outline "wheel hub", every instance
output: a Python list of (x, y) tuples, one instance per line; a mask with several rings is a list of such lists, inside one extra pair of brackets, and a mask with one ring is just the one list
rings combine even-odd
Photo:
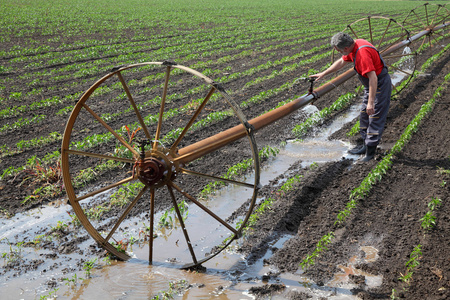
[(152, 186), (156, 185), (163, 179), (166, 168), (164, 161), (161, 161), (154, 158), (150, 158), (143, 161), (143, 162), (139, 163), (139, 167), (138, 176), (141, 181), (148, 186)]
[(177, 167), (170, 158), (166, 155), (164, 155), (164, 151), (148, 151), (143, 158), (142, 155), (136, 163), (136, 168), (135, 170), (138, 177), (141, 182), (150, 187), (159, 187), (163, 185), (170, 180), (174, 180), (176, 176), (177, 171)]

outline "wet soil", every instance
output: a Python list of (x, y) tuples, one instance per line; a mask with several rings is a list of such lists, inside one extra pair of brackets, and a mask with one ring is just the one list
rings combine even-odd
[[(327, 283), (338, 270), (337, 263), (345, 264), (352, 256), (359, 255), (361, 245), (373, 246), (378, 249), (379, 259), (375, 262), (361, 264), (356, 267), (383, 277), (383, 283), (380, 287), (369, 289), (363, 286), (352, 291), (361, 299), (389, 299), (394, 289), (397, 297), (409, 299), (445, 299), (449, 297), (450, 278), (448, 249), (450, 244), (449, 231), (448, 202), (450, 191), (448, 183), (449, 175), (441, 174), (440, 169), (450, 169), (449, 140), (445, 132), (449, 129), (448, 118), (450, 107), (448, 92), (438, 98), (433, 110), (404, 149), (394, 160), (391, 170), (372, 189), (369, 195), (358, 203), (357, 207), (342, 227), (334, 225), (337, 213), (344, 208), (349, 199), (350, 192), (361, 183), (370, 170), (378, 163), (388, 149), (398, 138), (425, 101), (431, 98), (432, 94), (449, 70), (448, 55), (438, 62), (428, 75), (416, 81), (392, 103), (383, 140), (375, 160), (365, 164), (357, 163), (348, 168), (345, 160), (320, 167), (304, 180), (297, 189), (279, 198), (274, 207), (254, 229), (254, 234), (247, 239), (243, 248), (249, 255), (250, 260), (260, 257), (265, 253), (268, 244), (280, 234), (287, 233), (295, 235), (267, 261), (275, 265), (283, 272), (298, 272), (300, 262), (311, 254), (320, 238), (331, 231), (335, 233), (335, 238), (328, 248), (305, 273), (320, 284)], [(421, 245), (422, 253), (418, 266), (409, 285), (398, 279), (405, 273), (410, 254), (417, 245)], [(428, 210), (427, 205), (434, 198), (442, 199), (442, 205), (436, 213), (436, 226), (429, 230), (421, 229), (421, 220)], [(334, 138), (345, 139), (346, 128), (335, 134)], [(362, 142), (356, 137), (353, 142)]]
[[(450, 111), (450, 101), (447, 90), (437, 100), (434, 108), (401, 153), (395, 157), (390, 171), (374, 187), (368, 196), (361, 200), (343, 225), (335, 226), (336, 217), (349, 200), (350, 192), (360, 184), (373, 167), (377, 164), (399, 137), (420, 108), (432, 95), (450, 69), (448, 52), (430, 68), (428, 75), (419, 77), (411, 84), (392, 102), (384, 135), (375, 159), (365, 164), (346, 159), (321, 165), (316, 168), (302, 168), (299, 162), (294, 161), (289, 172), (304, 175), (303, 180), (291, 191), (284, 194), (275, 193), (279, 182), (275, 181), (261, 189), (261, 196), (271, 196), (276, 199), (271, 210), (262, 216), (249, 235), (244, 239), (240, 251), (246, 255), (249, 265), (263, 257), (269, 249), (274, 253), (265, 263), (275, 266), (282, 273), (298, 273), (300, 262), (313, 251), (320, 238), (332, 230), (335, 236), (328, 248), (304, 274), (313, 279), (320, 286), (329, 281), (337, 270), (337, 265), (345, 263), (354, 255), (362, 255), (360, 246), (372, 246), (378, 249), (378, 259), (374, 262), (359, 264), (357, 268), (383, 277), (382, 286), (367, 289), (362, 278), (351, 278), (360, 285), (351, 291), (361, 299), (389, 299), (394, 289), (397, 297), (409, 299), (446, 299), (450, 297), (450, 175), (438, 171), (450, 169), (450, 140), (447, 133), (450, 129), (448, 118)], [(13, 178), (6, 178), (1, 184), (0, 205), (5, 218), (48, 203), (56, 197), (42, 198), (24, 205), (23, 200), (37, 186), (22, 184), (29, 174), (22, 173)], [(293, 138), (291, 128), (300, 121), (296, 116), (288, 116), (257, 132), (256, 137), (259, 149), (265, 145), (278, 146), (280, 142)], [(39, 137), (53, 131), (63, 132), (66, 117), (59, 117), (55, 114), (62, 106), (44, 108), (49, 120), (41, 126), (21, 128), (13, 137), (7, 134), (0, 134), (0, 144), (7, 144), (7, 140), (17, 140), (19, 136)], [(256, 85), (248, 89), (241, 88), (249, 78), (229, 82), (226, 87), (239, 102), (247, 99), (249, 95), (278, 86), (311, 68), (319, 69), (325, 63), (325, 59), (295, 73), (287, 73), (264, 85)], [(50, 250), (56, 255), (76, 253), (81, 254), (101, 254), (102, 250), (93, 245), (84, 251), (78, 249), (79, 244), (86, 241), (86, 237), (72, 238), (63, 230), (42, 233), (58, 236), (58, 242), (40, 244), (42, 248)], [(273, 107), (280, 101), (303, 93), (308, 87), (303, 85), (272, 97), (263, 103), (245, 109), (244, 114), (250, 119)], [(232, 163), (240, 160), (229, 153), (225, 155), (207, 155), (197, 164), (200, 171), (208, 172), (214, 164), (213, 174), (219, 175)], [(23, 165), (26, 157), (60, 149), (59, 141), (41, 148), (26, 152), (1, 160), (2, 170), (7, 166), (19, 167)], [(42, 259), (24, 262), (17, 261), (0, 268), (1, 276), (19, 276), (40, 267)], [(422, 253), (410, 284), (400, 281), (399, 277), (406, 272), (405, 264), (416, 245), (421, 245)], [(427, 205), (433, 197), (442, 199), (442, 205), (435, 211), (436, 225), (430, 230), (422, 230), (420, 220), (428, 210)], [(353, 90), (357, 83), (353, 79), (314, 103), (319, 109), (329, 106), (343, 90)], [(253, 288), (250, 292), (260, 298), (267, 298), (282, 292), (284, 287), (278, 284), (261, 284), (261, 288)], [(113, 170), (100, 175), (86, 187), (112, 182), (120, 170)], [(349, 128), (344, 128), (332, 137), (356, 144), (361, 142), (358, 137), (347, 138), (346, 133)], [(270, 242), (286, 234), (293, 236), (278, 250), (270, 246)], [(259, 63), (255, 60), (248, 62), (244, 67), (241, 61), (232, 66), (233, 72), (241, 71)], [(78, 124), (79, 128), (88, 126), (92, 133), (100, 132), (101, 126), (87, 122)], [(286, 296), (291, 299), (306, 299), (311, 296), (306, 293), (289, 292)], [(104, 112), (115, 112), (118, 108), (112, 103), (103, 107)], [(292, 54), (288, 48), (276, 54), (279, 58)], [(112, 125), (125, 124), (128, 115), (124, 115)], [(218, 131), (228, 123), (226, 119), (214, 125)], [(202, 186), (196, 182), (190, 182), (191, 188), (197, 192)], [(199, 140), (211, 133), (199, 133), (190, 138)], [(91, 165), (92, 161), (87, 160), (76, 167), (80, 169)], [(242, 148), (241, 141), (233, 144), (236, 149)], [(177, 127), (177, 120), (171, 120), (171, 125)], [(168, 205), (163, 204), (156, 209), (162, 209)], [(148, 209), (146, 205), (136, 210)], [(110, 216), (120, 212), (111, 211)], [(218, 104), (214, 108), (221, 109)]]

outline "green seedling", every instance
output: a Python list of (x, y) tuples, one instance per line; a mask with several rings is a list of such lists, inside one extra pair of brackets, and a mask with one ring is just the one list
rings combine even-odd
[(9, 245), (9, 252), (5, 252), (1, 253), (2, 258), (6, 261), (7, 264), (13, 262), (17, 261), (22, 259), (22, 249), (24, 242), (20, 242), (15, 245), (15, 248), (12, 243), (10, 243), (8, 239), (5, 238)]
[(407, 268), (405, 274), (400, 274), (402, 275), (399, 279), (409, 285), (412, 278), (413, 273), (414, 269), (418, 267), (420, 265), (419, 260), (422, 255), (421, 246), (419, 243), (413, 250), (410, 255), (410, 259), (404, 264)]
[[(175, 224), (176, 215), (174, 206), (170, 209), (165, 211), (161, 217), (158, 223), (161, 228), (173, 228)], [(187, 219), (188, 215), (188, 205), (184, 200), (179, 203), (178, 204), (178, 208), (184, 222)]]
[(56, 299), (57, 295), (58, 294), (56, 294), (59, 289), (58, 287), (57, 289), (55, 289), (51, 291), (47, 294), (46, 295), (42, 295), (40, 296), (40, 300)]
[(309, 266), (314, 265), (315, 261), (320, 255), (323, 252), (327, 250), (327, 245), (331, 242), (334, 237), (334, 233), (332, 232), (327, 233), (329, 234), (324, 235), (321, 239), (317, 244), (315, 249), (312, 254), (307, 256), (300, 264), (300, 267), (304, 270), (308, 268)]
[(72, 214), (68, 211), (66, 211), (69, 216), (71, 219), (71, 223), (75, 229), (76, 228), (77, 228), (81, 226), (81, 222), (78, 217), (74, 214)]
[(83, 278), (77, 277), (79, 276), (75, 273), (72, 277), (73, 278), (63, 278), (62, 281), (65, 282), (65, 285), (74, 287), (75, 286), (77, 285), (78, 281), (79, 280), (83, 280)]
[(83, 265), (83, 269), (85, 270), (85, 274), (87, 278), (90, 278), (91, 276), (91, 271), (94, 267), (97, 261), (97, 258), (94, 258), (89, 261), (85, 262)]
[(346, 132), (346, 136), (349, 137), (354, 136), (359, 133), (360, 129), (360, 125), (359, 120), (358, 120), (351, 129), (347, 134)]
[(51, 229), (52, 232), (63, 231), (67, 228), (68, 228), (68, 224), (64, 223), (66, 222), (61, 221), (57, 221), (57, 225), (56, 226), (52, 226)]

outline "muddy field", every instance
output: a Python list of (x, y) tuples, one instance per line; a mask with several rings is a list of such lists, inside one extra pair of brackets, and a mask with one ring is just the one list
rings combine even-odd
[[(276, 265), (282, 272), (295, 272), (304, 257), (312, 252), (318, 240), (332, 229), (336, 234), (336, 238), (331, 244), (328, 251), (306, 273), (318, 282), (327, 282), (336, 271), (337, 265), (343, 264), (353, 256), (364, 256), (361, 245), (373, 246), (379, 249), (377, 261), (353, 266), (359, 269), (384, 276), (382, 287), (367, 290), (358, 278), (360, 286), (352, 291), (362, 299), (389, 299), (393, 289), (399, 292), (398, 297), (409, 299), (445, 299), (449, 297), (449, 220), (448, 212), (449, 186), (441, 183), (448, 180), (448, 175), (439, 175), (439, 168), (448, 169), (450, 165), (449, 154), (449, 140), (444, 132), (448, 125), (447, 117), (450, 111), (448, 92), (439, 98), (433, 111), (405, 149), (395, 160), (391, 170), (375, 187), (368, 197), (361, 201), (355, 212), (342, 228), (334, 226), (337, 212), (346, 204), (350, 191), (358, 185), (400, 135), (422, 104), (424, 99), (429, 99), (440, 79), (449, 69), (449, 55), (435, 65), (430, 74), (416, 81), (393, 103), (388, 117), (387, 126), (376, 160), (365, 164), (356, 162), (350, 170), (346, 161), (324, 166), (295, 191), (279, 199), (274, 208), (255, 229), (255, 234), (246, 241), (244, 249), (250, 252), (250, 258), (255, 258), (263, 254), (269, 241), (278, 234), (287, 233), (296, 235), (269, 259), (268, 263)], [(406, 292), (402, 290), (405, 285), (398, 279), (406, 270), (405, 263), (414, 247), (419, 244), (423, 247), (419, 265), (414, 273), (412, 283)], [(433, 196), (444, 200), (442, 210), (436, 214), (436, 227), (430, 231), (425, 231), (421, 228), (419, 219), (427, 212), (427, 204)], [(340, 270), (352, 274), (351, 270)], [(274, 224), (270, 220), (280, 220)]]
[[(448, 52), (417, 78), (392, 101), (385, 132), (375, 159), (365, 164), (350, 158), (318, 165), (316, 168), (303, 168), (300, 160), (293, 160), (288, 173), (304, 175), (303, 180), (287, 193), (277, 194), (279, 183), (289, 175), (281, 175), (261, 188), (259, 195), (276, 199), (271, 209), (258, 220), (249, 234), (240, 241), (237, 252), (244, 255), (248, 267), (264, 258), (264, 263), (275, 271), (256, 279), (249, 293), (257, 298), (301, 299), (318, 298), (316, 294), (289, 289), (278, 280), (282, 275), (300, 273), (320, 288), (330, 282), (337, 272), (354, 284), (351, 294), (360, 299), (389, 299), (393, 296), (408, 299), (446, 299), (450, 297), (450, 175), (439, 170), (450, 170), (450, 140), (447, 133), (450, 129), (450, 98), (447, 90), (437, 99), (432, 111), (400, 154), (395, 157), (391, 169), (363, 200), (359, 201), (349, 218), (340, 226), (335, 225), (336, 217), (348, 202), (350, 193), (385, 156), (426, 101), (428, 101), (450, 71), (450, 56)], [(8, 280), (26, 277), (28, 272), (37, 271), (45, 273), (48, 269), (40, 269), (44, 262), (57, 257), (77, 261), (64, 274), (83, 270), (83, 262), (94, 256), (104, 257), (105, 253), (85, 232), (83, 228), (48, 228), (38, 234), (58, 236), (54, 240), (39, 244), (39, 248), (50, 252), (37, 259), (4, 260), (0, 270), (0, 275)], [(17, 215), (44, 207), (56, 200), (62, 201), (61, 207), (70, 211), (64, 195), (42, 198), (22, 204), (23, 200), (36, 188), (37, 182), (27, 179), (31, 174), (24, 172), (0, 182), (0, 204), (3, 215), (0, 225)], [(279, 86), (311, 69), (318, 69), (328, 62), (328, 57), (295, 72), (284, 73), (270, 81), (244, 88), (245, 83), (255, 78), (270, 74), (274, 69), (263, 71), (246, 78), (229, 81), (225, 87), (239, 104), (258, 92)], [(196, 170), (218, 176), (230, 166), (249, 156), (246, 141), (237, 141), (226, 151), (207, 155), (193, 165)], [(280, 143), (295, 138), (291, 129), (306, 117), (292, 114), (257, 132), (255, 137), (259, 149), (265, 146), (280, 147)], [(54, 131), (63, 132), (67, 118), (55, 115), (64, 104), (44, 108), (49, 119), (45, 125), (29, 127), (15, 131), (15, 135), (0, 133), (0, 142), (5, 145), (26, 135), (28, 140)], [(242, 109), (247, 118), (251, 119), (272, 108), (280, 101), (304, 94), (309, 85), (301, 83), (261, 103)], [(49, 153), (60, 149), (60, 140), (42, 147), (4, 158), (0, 162), (3, 170), (6, 166), (20, 167), (31, 154)], [(318, 241), (331, 230), (336, 236), (312, 266), (303, 272), (299, 265), (305, 257), (313, 252)], [(313, 103), (319, 110), (329, 106), (344, 92), (353, 91), (358, 83), (353, 79)], [(227, 118), (186, 138), (185, 144), (200, 140), (234, 124), (235, 119)], [(94, 181), (88, 183), (78, 190), (89, 189), (116, 181), (124, 172), (122, 168), (98, 174)], [(422, 246), (418, 264), (409, 285), (399, 279), (406, 271), (405, 265), (417, 244)], [(423, 230), (420, 219), (429, 211), (427, 205), (434, 198), (440, 198), (442, 203), (434, 214), (436, 218), (435, 226), (430, 230)], [(240, 72), (262, 63), (256, 58), (232, 61), (229, 66), (233, 72)], [(88, 127), (90, 134), (104, 132), (103, 127), (82, 116), (75, 126), (80, 133)], [(359, 138), (345, 136), (355, 122), (351, 122), (329, 138), (345, 141), (352, 145), (361, 143)], [(24, 241), (23, 247), (33, 248), (30, 232), (17, 233), (15, 241), (9, 241), (13, 247)], [(95, 159), (73, 160), (73, 173), (96, 163)], [(369, 287), (362, 271), (382, 278), (381, 286)], [(192, 180), (185, 183), (193, 193), (200, 191), (205, 181)], [(295, 54), (295, 49), (287, 47), (278, 50), (273, 60)], [(113, 113), (121, 109), (117, 101), (102, 106), (102, 113)], [(65, 285), (60, 276), (45, 283), (49, 290)], [(143, 202), (134, 209), (130, 216), (139, 216), (141, 211), (149, 209), (149, 202)], [(110, 125), (116, 128), (126, 123), (129, 115), (124, 114)], [(325, 44), (329, 40), (316, 40), (301, 49), (306, 50)], [(155, 209), (162, 211), (171, 205), (164, 197)], [(376, 249), (376, 260), (370, 261), (366, 251), (368, 247)], [(181, 118), (169, 120), (170, 128), (176, 128), (183, 122)], [(290, 236), (283, 245), (275, 247), (274, 242), (285, 236)], [(344, 112), (339, 112), (328, 118), (322, 126), (327, 125)], [(26, 84), (19, 80), (21, 74), (0, 74), (17, 78), (15, 85)], [(172, 81), (184, 80), (185, 86), (191, 86), (190, 78), (176, 77)], [(118, 215), (123, 211), (118, 209), (107, 213), (104, 218)], [(222, 110), (224, 103), (213, 103), (211, 110)], [(86, 90), (96, 78), (92, 77), (81, 87)], [(101, 152), (113, 151), (115, 145), (110, 143)], [(184, 86), (177, 86), (171, 93), (182, 93)], [(107, 98), (100, 96), (95, 100), (103, 104)], [(175, 108), (179, 103), (170, 103), (166, 109)], [(429, 57), (419, 57), (419, 65)], [(182, 295), (189, 289), (185, 287), (178, 292)], [(360, 262), (349, 266), (348, 262), (353, 260)], [(188, 103), (192, 98), (186, 97), (181, 100)], [(163, 128), (163, 136), (170, 129)], [(61, 269), (65, 266), (52, 266)]]

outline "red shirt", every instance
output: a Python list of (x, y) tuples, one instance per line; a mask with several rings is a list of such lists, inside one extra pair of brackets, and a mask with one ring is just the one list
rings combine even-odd
[[(380, 56), (376, 50), (372, 48), (368, 47), (364, 47), (358, 50), (357, 59), (355, 63), (356, 71), (363, 76), (367, 78), (366, 74), (371, 71), (375, 71), (377, 76), (380, 74), (384, 67), (383, 63), (380, 58)], [(355, 39), (355, 45), (352, 52), (348, 55), (341, 56), (344, 61), (353, 62), (356, 52), (358, 48), (364, 45), (368, 45), (373, 47), (373, 45), (367, 41), (362, 39)]]

